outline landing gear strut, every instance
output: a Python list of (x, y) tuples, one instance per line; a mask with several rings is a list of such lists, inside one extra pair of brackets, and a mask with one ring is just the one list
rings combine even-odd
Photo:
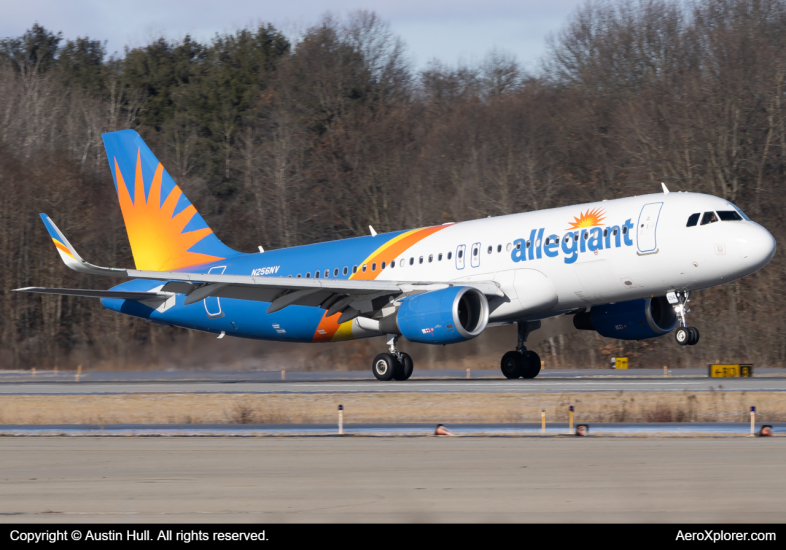
[(412, 374), (414, 366), (411, 356), (396, 349), (396, 343), (399, 337), (395, 335), (388, 335), (388, 339), (389, 353), (380, 353), (374, 359), (372, 365), (372, 372), (377, 379), (383, 381), (395, 380), (402, 381), (407, 380)]
[(541, 325), (540, 321), (532, 322), (518, 322), (518, 344), (516, 350), (507, 352), (503, 357), (501, 363), (501, 369), (503, 374), (509, 379), (524, 378), (534, 378), (539, 374), (541, 367), (541, 360), (537, 353), (528, 350), (524, 345), (529, 334), (533, 331), (538, 329)]
[(679, 321), (679, 327), (675, 332), (675, 339), (679, 345), (693, 345), (697, 344), (700, 338), (700, 334), (698, 329), (694, 327), (687, 327), (686, 314), (691, 311), (685, 307), (689, 301), (690, 291), (684, 291), (675, 293), (678, 302), (674, 307), (676, 313)]

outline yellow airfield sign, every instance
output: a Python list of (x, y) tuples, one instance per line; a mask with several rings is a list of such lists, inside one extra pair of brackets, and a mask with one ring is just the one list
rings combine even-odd
[(738, 377), (752, 377), (753, 371), (753, 364), (709, 364), (709, 377), (719, 377), (723, 378)]
[(628, 357), (617, 357), (612, 359), (612, 369), (628, 369)]

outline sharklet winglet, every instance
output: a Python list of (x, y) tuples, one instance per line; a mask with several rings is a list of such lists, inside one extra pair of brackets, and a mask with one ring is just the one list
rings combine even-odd
[(66, 265), (73, 270), (78, 272), (99, 275), (106, 275), (118, 277), (127, 277), (128, 275), (126, 270), (96, 266), (85, 261), (76, 251), (65, 236), (54, 223), (47, 214), (41, 212), (40, 216), (47, 230), (55, 245), (57, 251)]

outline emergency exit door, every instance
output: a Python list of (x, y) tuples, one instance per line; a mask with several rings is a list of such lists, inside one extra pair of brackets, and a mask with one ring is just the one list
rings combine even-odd
[(657, 252), (657, 246), (656, 233), (659, 216), (663, 203), (648, 203), (642, 208), (637, 225), (637, 245), (639, 253), (644, 254), (653, 253)]

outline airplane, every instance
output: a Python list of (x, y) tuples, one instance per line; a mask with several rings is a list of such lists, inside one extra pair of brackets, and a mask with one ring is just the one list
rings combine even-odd
[(664, 183), (660, 193), (379, 234), (371, 228), (368, 236), (253, 253), (242, 253), (223, 245), (135, 130), (123, 130), (102, 134), (136, 269), (98, 267), (83, 260), (49, 216), (40, 215), (65, 265), (81, 273), (130, 279), (108, 290), (27, 287), (15, 291), (99, 298), (107, 309), (161, 324), (244, 338), (294, 342), (333, 342), (385, 335), (388, 349), (372, 359), (372, 372), (379, 381), (408, 380), (414, 369), (412, 357), (396, 348), (399, 337), (422, 344), (445, 345), (474, 339), (490, 327), (517, 323), (518, 345), (501, 358), (501, 372), (509, 379), (536, 377), (542, 368), (539, 356), (525, 346), (529, 334), (540, 328), (542, 319), (572, 314), (575, 328), (622, 340), (640, 340), (674, 333), (678, 345), (696, 345), (700, 332), (686, 323), (691, 292), (724, 284), (754, 273), (771, 261), (777, 245), (772, 235), (728, 200), (704, 194), (668, 191)]

